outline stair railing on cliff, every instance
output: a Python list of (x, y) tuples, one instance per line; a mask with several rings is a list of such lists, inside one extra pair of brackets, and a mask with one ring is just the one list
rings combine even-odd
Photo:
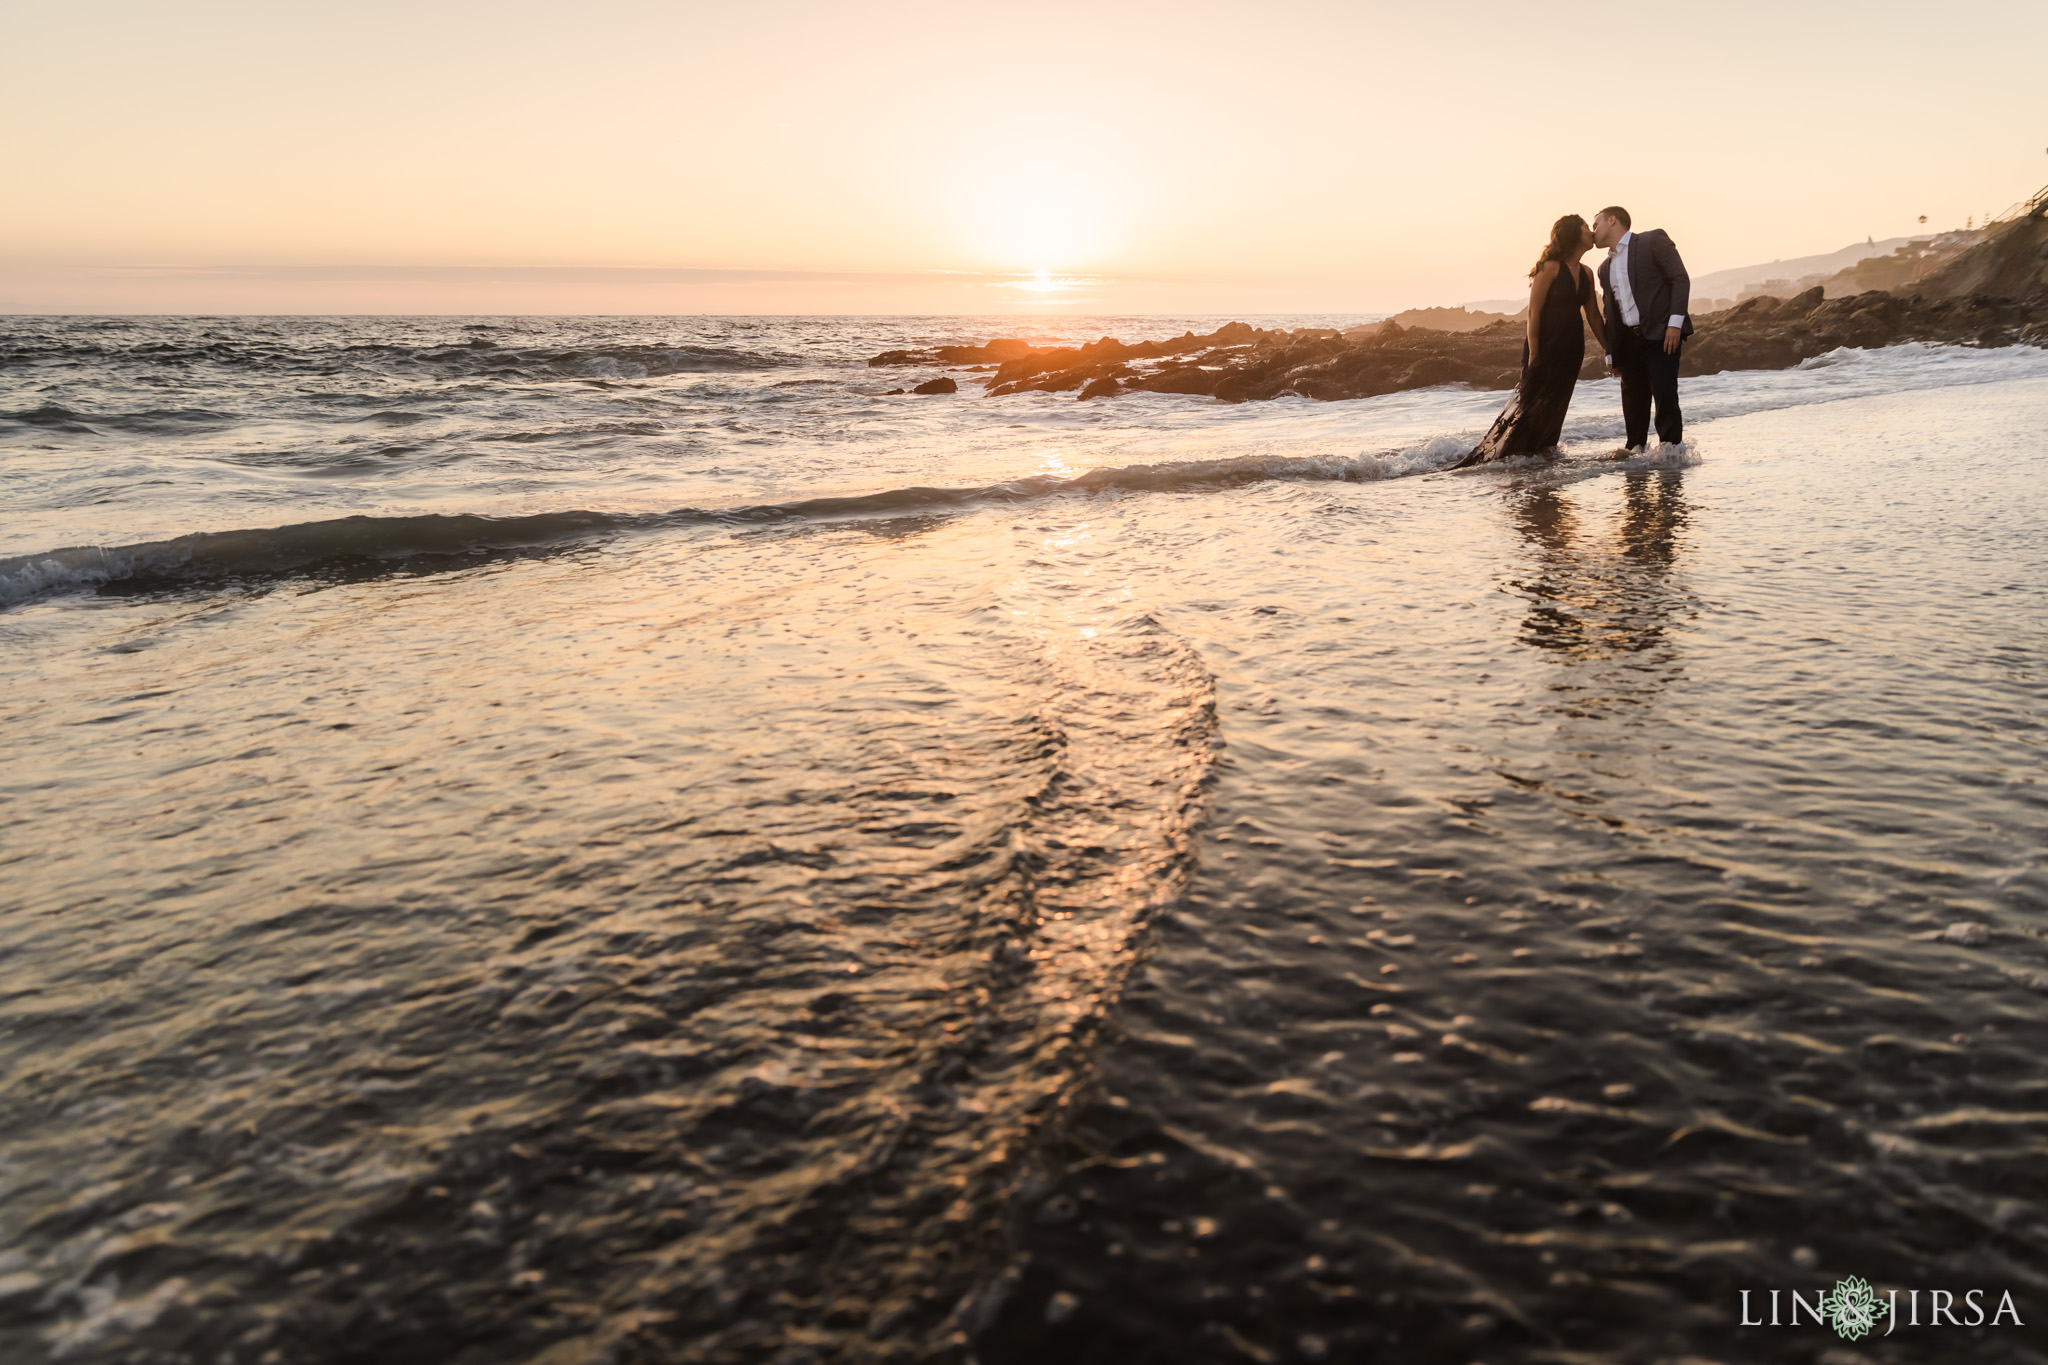
[(2048, 216), (2048, 185), (2031, 197), (2013, 205), (1993, 219), (1987, 220), (1986, 227), (1990, 226), (1994, 223), (2005, 223), (2024, 217)]

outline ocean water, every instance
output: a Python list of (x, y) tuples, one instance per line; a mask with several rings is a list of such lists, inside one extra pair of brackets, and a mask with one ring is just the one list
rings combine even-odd
[[(2048, 1297), (2048, 978), (2041, 775), (2047, 353), (1906, 347), (1687, 382), (1689, 444), (1654, 459), (1598, 460), (1620, 431), (1613, 385), (1583, 385), (1561, 460), (1446, 474), (1505, 396), (1450, 388), (1344, 403), (886, 395), (928, 373), (864, 366), (879, 350), (1018, 334), (1051, 341), (1178, 334), (1222, 319), (8, 320), (0, 338), (0, 1355), (10, 1360), (251, 1362), (1642, 1360), (2035, 1360)], [(2011, 1292), (2026, 1326), (1908, 1326), (1853, 1344), (1820, 1327), (1742, 1327), (1740, 1291), (1821, 1291), (1848, 1274), (1897, 1290)]]

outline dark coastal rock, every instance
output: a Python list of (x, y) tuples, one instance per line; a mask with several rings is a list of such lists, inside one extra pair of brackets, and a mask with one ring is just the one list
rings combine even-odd
[(998, 338), (979, 346), (944, 346), (935, 348), (886, 351), (867, 361), (869, 367), (916, 365), (962, 365), (997, 364), (1029, 353), (1034, 349), (1030, 342), (1014, 338)]
[(920, 395), (942, 395), (955, 393), (958, 389), (957, 381), (948, 376), (942, 376), (918, 385), (912, 389), (912, 393)]
[(2048, 298), (2024, 299), (1977, 296), (1944, 299), (1904, 298), (1878, 291), (1822, 301), (1817, 287), (1789, 300), (1753, 299), (1736, 308), (1698, 320), (1698, 333), (1688, 343), (1681, 364), (1681, 375), (1700, 375), (1732, 370), (1783, 369), (1842, 347), (1870, 349), (1909, 341), (1982, 347), (2048, 343)]
[(1088, 383), (1078, 396), (1081, 401), (1097, 397), (1112, 396), (1120, 390), (1117, 378), (1105, 375)]
[[(1079, 347), (1032, 348), (1003, 362), (989, 381), (988, 391), (993, 396), (1026, 391), (1063, 392), (1082, 388), (1100, 378), (1116, 378), (1124, 388), (1136, 373), (1132, 362), (1173, 361), (1224, 352), (1291, 336), (1283, 330), (1267, 331), (1237, 321), (1206, 335), (1187, 333), (1168, 340), (1126, 344), (1108, 336)], [(1157, 392), (1206, 392), (1213, 384), (1213, 377), (1200, 388), (1176, 388), (1171, 381)], [(1188, 364), (1167, 364), (1163, 370), (1186, 369)]]

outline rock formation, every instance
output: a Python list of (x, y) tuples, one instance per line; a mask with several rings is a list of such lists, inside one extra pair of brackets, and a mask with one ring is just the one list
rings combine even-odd
[(1389, 320), (1402, 327), (1458, 333), (1473, 331), (1497, 321), (1518, 319), (1526, 316), (1526, 308), (1515, 314), (1510, 314), (1469, 310), (1463, 307), (1455, 308), (1432, 307), (1412, 309), (1396, 314)]
[(1002, 361), (1030, 352), (1033, 348), (1029, 342), (1019, 339), (995, 339), (979, 347), (951, 346), (920, 350), (894, 350), (883, 353), (868, 360), (869, 367), (917, 364), (972, 365)]
[(1973, 295), (2040, 298), (2048, 294), (2048, 189), (2032, 202), (2032, 211), (2008, 223), (1994, 225), (1980, 245), (1941, 266), (1914, 286), (1915, 291), (1930, 297), (1954, 297)]

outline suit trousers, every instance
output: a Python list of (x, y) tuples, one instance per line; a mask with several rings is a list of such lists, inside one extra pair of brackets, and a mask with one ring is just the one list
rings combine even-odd
[(1620, 381), (1627, 447), (1634, 448), (1646, 445), (1654, 400), (1656, 431), (1661, 441), (1674, 444), (1682, 440), (1683, 422), (1678, 396), (1678, 369), (1683, 348), (1666, 355), (1661, 342), (1645, 340), (1635, 328), (1621, 327), (1615, 359)]

